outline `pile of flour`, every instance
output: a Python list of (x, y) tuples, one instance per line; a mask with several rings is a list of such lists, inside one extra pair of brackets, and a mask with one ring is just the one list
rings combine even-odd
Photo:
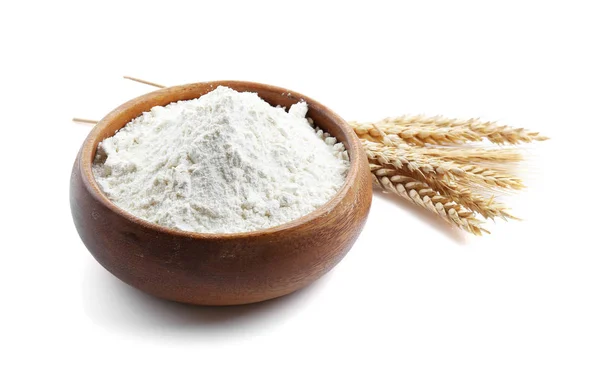
[(286, 112), (283, 108), (273, 107), (253, 93), (240, 93), (226, 87), (220, 87), (197, 99), (173, 103), (165, 107), (157, 106), (132, 121), (114, 135), (99, 144), (92, 171), (100, 187), (110, 200), (123, 209), (145, 220), (180, 230), (210, 233), (228, 233), (250, 231), (276, 226), (306, 215), (331, 199), (343, 184), (349, 167), (348, 156), (343, 144), (312, 126), (305, 117), (308, 108), (305, 102), (296, 103)]

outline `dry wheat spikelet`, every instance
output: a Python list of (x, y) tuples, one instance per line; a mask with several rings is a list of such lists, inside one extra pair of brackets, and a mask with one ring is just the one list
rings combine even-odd
[(495, 144), (515, 144), (536, 141), (543, 141), (549, 139), (536, 132), (531, 132), (524, 129), (498, 125), (493, 122), (487, 122), (476, 119), (463, 120), (446, 118), (442, 116), (427, 117), (420, 115), (406, 115), (397, 117), (389, 118), (373, 123), (362, 123), (351, 121), (350, 124), (358, 135), (367, 134), (376, 137), (382, 134), (395, 135), (407, 143), (420, 146), (428, 145), (436, 145), (461, 144), (468, 142), (476, 142), (486, 139)]
[(466, 177), (471, 181), (476, 183), (485, 184), (500, 188), (518, 190), (525, 188), (521, 179), (502, 171), (485, 167), (475, 164), (466, 165), (453, 162), (451, 162), (464, 171), (465, 171)]
[(409, 201), (434, 213), (450, 224), (476, 235), (489, 232), (481, 227), (481, 221), (477, 219), (473, 213), (432, 188), (426, 183), (412, 177), (403, 174), (394, 168), (387, 168), (381, 165), (375, 164), (370, 164), (374, 183), (380, 187), (385, 191), (393, 193)]
[(468, 209), (479, 214), (486, 219), (501, 219), (506, 221), (510, 219), (519, 220), (509, 213), (509, 209), (503, 204), (497, 201), (494, 196), (485, 197), (475, 192), (468, 183), (458, 183), (451, 180), (430, 178), (431, 179), (424, 179), (432, 188)]

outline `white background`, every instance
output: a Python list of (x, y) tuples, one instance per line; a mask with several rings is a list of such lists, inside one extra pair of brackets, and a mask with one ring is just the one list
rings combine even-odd
[[(0, 136), (1, 301), (0, 368), (131, 368), (252, 368), (561, 369), (600, 369), (600, 244), (597, 240), (598, 206), (597, 182), (600, 86), (599, 23), (594, 1), (412, 2), (370, 2), (281, 1), (109, 2), (3, 2), (0, 13), (0, 88), (2, 130)], [(530, 160), (524, 168), (529, 190), (508, 200), (523, 221), (491, 225), (492, 235), (478, 238), (455, 232), (407, 204), (376, 195), (368, 223), (352, 251), (331, 273), (310, 287), (288, 297), (252, 306), (225, 308), (197, 308), (156, 300), (126, 286), (100, 267), (86, 250), (73, 227), (68, 202), (69, 176), (73, 160), (90, 127), (69, 121), (74, 115), (97, 119), (125, 101), (152, 89), (120, 78), (124, 73), (168, 85), (222, 79), (250, 80), (286, 87), (319, 100), (347, 119), (370, 120), (407, 113), (443, 114), (453, 117), (480, 117), (544, 132), (552, 141), (526, 147)]]

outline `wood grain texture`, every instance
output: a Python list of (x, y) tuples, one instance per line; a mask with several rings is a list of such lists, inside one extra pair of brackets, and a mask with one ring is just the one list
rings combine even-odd
[[(121, 280), (152, 295), (174, 301), (202, 305), (231, 305), (257, 302), (288, 294), (309, 284), (327, 272), (343, 258), (354, 243), (367, 219), (372, 197), (371, 181), (367, 159), (359, 141), (345, 121), (326, 107), (307, 97), (289, 90), (262, 84), (238, 81), (213, 81), (165, 88), (134, 99), (117, 108), (100, 121), (90, 133), (80, 149), (72, 171), (70, 187), (70, 201), (73, 220), (83, 242), (98, 262)], [(263, 99), (273, 105), (289, 106), (301, 100), (308, 102), (309, 115), (320, 127), (329, 132), (345, 144), (350, 157), (351, 167), (344, 186), (327, 204), (306, 216), (277, 227), (253, 232), (229, 234), (201, 234), (170, 229), (144, 221), (120, 209), (109, 201), (95, 182), (91, 168), (98, 143), (113, 134), (131, 120), (154, 106), (196, 98), (221, 85), (240, 91), (256, 92)]]

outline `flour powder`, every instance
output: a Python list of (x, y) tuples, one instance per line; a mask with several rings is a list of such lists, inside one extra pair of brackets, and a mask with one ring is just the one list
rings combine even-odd
[(93, 170), (97, 182), (108, 198), (121, 208), (145, 220), (180, 230), (211, 233), (230, 233), (256, 230), (276, 226), (306, 215), (330, 200), (343, 184), (350, 163), (343, 144), (311, 125), (306, 118), (307, 106), (304, 102), (297, 103), (286, 112), (283, 108), (273, 107), (253, 93), (240, 93), (225, 87), (219, 87), (213, 91), (197, 99), (173, 103), (165, 107), (157, 106), (132, 121), (114, 135), (99, 144)]

